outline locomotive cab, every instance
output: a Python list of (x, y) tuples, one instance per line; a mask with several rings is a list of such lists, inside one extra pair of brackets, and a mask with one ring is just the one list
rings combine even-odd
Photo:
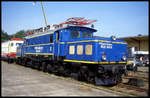
[(88, 39), (93, 38), (93, 33), (97, 31), (97, 30), (90, 28), (79, 26), (69, 26), (66, 28), (55, 31), (56, 33), (57, 34), (53, 36), (58, 36), (57, 38), (55, 37), (54, 40), (55, 38), (61, 42), (62, 40), (62, 42), (73, 41), (78, 41), (84, 39), (86, 40), (86, 37)]
[(92, 40), (93, 36), (93, 33), (97, 31), (97, 30), (91, 28), (79, 26), (75, 26), (71, 25), (73, 26), (69, 26), (65, 28), (59, 29), (54, 32), (53, 39), (54, 45), (55, 43), (54, 50), (54, 55), (58, 57), (56, 58), (66, 58), (67, 55), (69, 50), (68, 51), (68, 46), (70, 46), (69, 42), (70, 43), (74, 43), (76, 41), (91, 40)]

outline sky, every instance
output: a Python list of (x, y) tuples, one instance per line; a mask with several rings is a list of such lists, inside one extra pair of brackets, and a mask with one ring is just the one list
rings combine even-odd
[[(149, 25), (148, 19), (149, 13), (149, 6), (148, 1), (138, 2), (140, 1), (134, 2), (128, 2), (130, 1), (122, 2), (91, 2), (93, 1), (87, 2), (58, 2), (55, 1), (51, 2), (43, 2), (45, 12), (48, 25), (49, 24), (58, 24), (64, 22), (67, 18), (74, 17), (83, 17), (87, 19), (95, 19), (98, 21), (93, 23), (94, 24), (94, 28), (97, 29), (97, 32), (93, 34), (96, 36), (109, 37), (113, 35), (117, 37), (119, 37), (136, 36), (140, 34), (145, 35), (149, 35), (148, 31), (149, 31), (148, 25)], [(41, 3), (42, 2), (27, 2), (23, 1), (13, 2), (8, 1), (6, 2), (2, 1), (1, 5), (2, 5), (1, 11), (2, 29), (10, 35), (15, 33), (21, 30), (28, 30), (40, 28), (45, 26), (45, 22), (42, 10)]]

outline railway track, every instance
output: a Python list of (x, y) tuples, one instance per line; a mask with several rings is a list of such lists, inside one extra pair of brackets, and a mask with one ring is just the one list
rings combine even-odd
[(146, 73), (141, 71), (142, 72), (136, 72), (134, 73), (133, 71), (129, 71), (128, 73), (128, 77), (134, 77), (146, 80), (149, 80), (149, 72)]
[(146, 73), (150, 73), (147, 71), (138, 71), (136, 72)]
[[(99, 86), (89, 83), (83, 81), (79, 81), (74, 79), (70, 77), (65, 77), (54, 75), (56, 74), (44, 73), (61, 79), (65, 79), (65, 80), (73, 82), (78, 84), (83, 85), (90, 88), (93, 88), (106, 91), (116, 93), (121, 96), (139, 96), (141, 95), (137, 95), (142, 92), (143, 92), (143, 96), (147, 96), (149, 91), (148, 89), (140, 88), (135, 86), (129, 85), (122, 83), (121, 83), (117, 85), (112, 87), (110, 86), (111, 87), (107, 86)], [(123, 87), (124, 90), (122, 90)]]
[(129, 79), (132, 78), (141, 79), (145, 81), (143, 82), (149, 82), (149, 79), (146, 77), (133, 76), (129, 75), (131, 76), (122, 77), (125, 79)]
[[(86, 86), (90, 88), (93, 88), (106, 91), (115, 93), (121, 96), (141, 96), (138, 94), (143, 93), (145, 93), (141, 95), (143, 96), (148, 96), (148, 94), (149, 90), (144, 88), (140, 88), (135, 86), (128, 85), (123, 83), (118, 84), (118, 85), (110, 87), (106, 86), (97, 86), (93, 84), (82, 81), (79, 81), (74, 79), (70, 77), (64, 77), (49, 73), (40, 71), (41, 70), (35, 70), (41, 72), (42, 73), (55, 77), (60, 79), (64, 79), (68, 81), (69, 81), (82, 85)], [(16, 65), (20, 66), (21, 65), (15, 64)], [(22, 67), (24, 67), (23, 65)], [(27, 66), (26, 68), (28, 68)], [(34, 70), (36, 69), (32, 69)]]
[(116, 85), (121, 88), (123, 88), (130, 89), (131, 91), (131, 89), (139, 92), (147, 92), (147, 94), (149, 90), (144, 88), (141, 88), (134, 86), (121, 83), (121, 84)]
[[(140, 93), (142, 93), (142, 96), (147, 96), (149, 91), (148, 89), (136, 87), (136, 86), (129, 85), (122, 83), (121, 83), (117, 85), (112, 87), (110, 86), (111, 87), (107, 86), (99, 86), (89, 83), (83, 81), (79, 81), (72, 78), (71, 77), (67, 78), (55, 75), (53, 75), (59, 78), (67, 80), (73, 82), (86, 86), (90, 88), (96, 88), (94, 89), (104, 90), (110, 92), (116, 93), (120, 95), (121, 96), (141, 96)], [(47, 73), (47, 74), (51, 75), (48, 73)], [(124, 90), (122, 90), (123, 87)]]
[(149, 91), (148, 89), (136, 87), (136, 86), (129, 85), (122, 83), (121, 83), (117, 85), (112, 87), (110, 86), (111, 87), (107, 86), (96, 86), (96, 85), (84, 82), (75, 80), (73, 79), (68, 79), (76, 83), (87, 86), (87, 87), (94, 88), (101, 90), (103, 90), (119, 94), (121, 96), (141, 96), (138, 94), (143, 93), (142, 97), (143, 96), (147, 96)]

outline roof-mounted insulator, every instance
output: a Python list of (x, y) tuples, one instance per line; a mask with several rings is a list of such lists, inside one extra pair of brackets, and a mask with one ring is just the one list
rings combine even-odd
[(68, 18), (65, 22), (61, 23), (62, 25), (65, 24), (79, 25), (81, 26), (91, 24), (94, 22), (98, 21), (96, 20), (84, 19), (84, 17), (70, 17), (72, 18)]

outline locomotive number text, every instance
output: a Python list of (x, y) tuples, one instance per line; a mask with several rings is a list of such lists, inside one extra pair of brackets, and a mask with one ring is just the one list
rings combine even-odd
[(103, 48), (113, 49), (112, 48), (112, 44), (102, 43), (100, 43), (100, 47)]

